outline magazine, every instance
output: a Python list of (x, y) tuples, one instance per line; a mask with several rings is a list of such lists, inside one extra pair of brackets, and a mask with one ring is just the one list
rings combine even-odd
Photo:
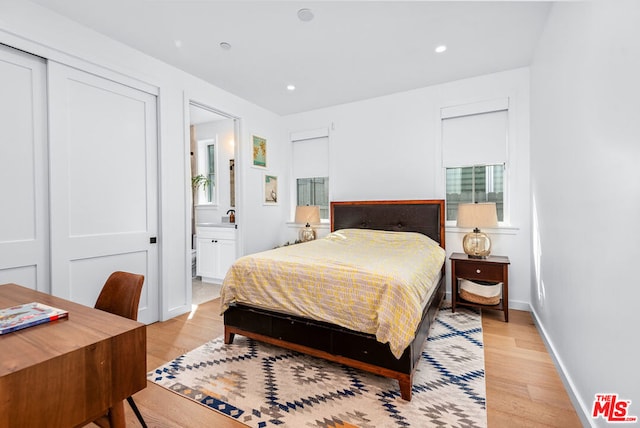
[(32, 302), (25, 304), (19, 305), (3, 309), (0, 309), (0, 335), (8, 333), (32, 326), (68, 317), (68, 311), (49, 306), (36, 302)]

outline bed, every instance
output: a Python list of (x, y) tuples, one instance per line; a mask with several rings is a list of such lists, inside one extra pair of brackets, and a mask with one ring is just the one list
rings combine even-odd
[[(415, 298), (419, 300), (419, 304), (415, 327), (409, 337), (398, 342), (379, 340), (381, 333), (377, 331), (360, 331), (360, 327), (354, 328), (347, 322), (329, 322), (322, 319), (322, 309), (312, 308), (308, 313), (294, 301), (290, 309), (295, 314), (280, 308), (275, 309), (267, 305), (255, 304), (261, 299), (254, 299), (236, 291), (236, 285), (240, 282), (255, 282), (255, 278), (248, 278), (257, 272), (243, 273), (242, 266), (251, 255), (239, 259), (230, 270), (225, 279), (221, 293), (225, 334), (224, 339), (227, 344), (232, 343), (236, 334), (296, 351), (308, 354), (398, 380), (402, 398), (410, 401), (413, 375), (429, 331), (445, 293), (444, 256), (436, 268), (437, 274), (430, 278), (431, 283), (429, 292)], [(331, 235), (318, 241), (341, 240), (345, 235), (350, 239), (361, 234), (368, 236), (379, 234), (385, 240), (388, 236), (424, 240), (434, 241), (439, 253), (444, 249), (444, 200), (394, 200), (390, 201), (352, 201), (331, 203)], [(302, 258), (305, 252), (331, 243), (318, 242), (295, 245), (285, 251), (290, 255)], [(277, 258), (283, 251), (271, 250), (257, 257)], [(285, 269), (277, 260), (269, 269)], [(405, 319), (404, 315), (393, 314), (397, 319)], [(401, 235), (386, 232), (410, 232)], [(404, 307), (396, 302), (395, 307)], [(268, 283), (264, 288), (271, 290)]]

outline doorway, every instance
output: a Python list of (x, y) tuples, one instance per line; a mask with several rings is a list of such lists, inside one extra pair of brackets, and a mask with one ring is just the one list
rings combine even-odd
[(190, 248), (192, 296), (192, 305), (218, 298), (221, 284), (203, 283), (197, 273), (196, 229), (198, 224), (214, 224), (222, 223), (232, 209), (235, 216), (236, 205), (235, 201), (236, 188), (235, 165), (238, 119), (216, 109), (194, 101), (189, 101), (189, 138), (191, 203), (190, 218), (191, 243)]

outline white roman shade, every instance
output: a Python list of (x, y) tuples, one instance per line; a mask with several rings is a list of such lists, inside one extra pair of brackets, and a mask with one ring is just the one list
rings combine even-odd
[(329, 148), (328, 129), (323, 128), (318, 130), (301, 132), (291, 134), (292, 148), (292, 169), (294, 180), (298, 178), (329, 177)]
[(478, 165), (504, 164), (507, 160), (508, 112), (508, 99), (503, 99), (461, 106), (449, 107), (441, 109), (442, 142), (442, 155), (443, 167), (460, 167)]

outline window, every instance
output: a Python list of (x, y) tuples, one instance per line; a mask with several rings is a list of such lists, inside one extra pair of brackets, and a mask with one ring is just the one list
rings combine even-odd
[(504, 166), (500, 164), (498, 165), (480, 165), (469, 167), (446, 168), (446, 204), (447, 208), (446, 217), (446, 221), (453, 221), (457, 220), (457, 216), (458, 204), (462, 203), (483, 202), (496, 202), (498, 222), (504, 221)]
[(498, 221), (505, 221), (506, 174), (508, 131), (508, 114), (509, 100), (505, 98), (445, 108), (441, 109), (442, 153), (446, 190), (446, 221), (457, 221), (458, 204), (462, 203), (481, 202), (496, 202)]
[(315, 177), (313, 178), (299, 178), (296, 180), (297, 184), (297, 205), (315, 205), (319, 206), (320, 214), (321, 219), (329, 219), (329, 184), (329, 177)]
[(207, 147), (207, 177), (210, 184), (207, 188), (207, 202), (211, 203), (215, 202), (214, 195), (214, 191), (216, 182), (215, 165), (215, 145), (210, 143)]
[(320, 219), (325, 220), (329, 219), (329, 149), (328, 128), (323, 128), (310, 131), (291, 133), (292, 149), (292, 174), (295, 185), (294, 193), (292, 200), (295, 205), (317, 205), (320, 209)]
[(197, 162), (198, 182), (196, 196), (196, 200), (198, 204), (217, 204), (217, 171), (216, 167), (217, 157), (217, 148), (216, 139), (205, 139), (197, 141), (198, 152), (197, 157)]

